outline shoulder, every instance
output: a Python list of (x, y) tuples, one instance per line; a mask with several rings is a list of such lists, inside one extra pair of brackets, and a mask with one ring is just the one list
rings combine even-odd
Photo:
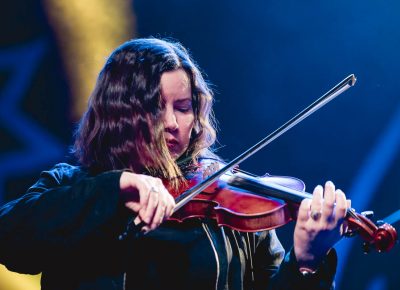
[(50, 175), (60, 183), (77, 180), (88, 175), (88, 170), (80, 166), (77, 166), (66, 163), (58, 163), (51, 169), (47, 171), (43, 171), (41, 175)]
[(60, 186), (72, 184), (88, 176), (88, 171), (82, 167), (73, 165), (66, 163), (59, 163), (55, 165), (50, 169), (41, 172), (39, 180), (28, 190), (28, 192), (33, 190), (36, 191), (41, 188), (43, 189), (51, 187), (55, 187)]
[(56, 178), (60, 180), (60, 181), (64, 179), (73, 179), (79, 177), (86, 176), (88, 175), (88, 171), (84, 168), (80, 166), (77, 166), (66, 163), (58, 163), (51, 169), (47, 171), (41, 172), (43, 173), (45, 172), (52, 175)]

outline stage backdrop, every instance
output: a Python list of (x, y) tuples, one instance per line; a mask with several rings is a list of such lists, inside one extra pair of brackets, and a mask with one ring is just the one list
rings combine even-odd
[[(398, 16), (400, 5), (397, 1), (266, 1), (154, 0), (114, 1), (111, 6), (108, 1), (32, 1), (16, 0), (7, 2), (1, 11), (0, 64), (0, 205), (19, 197), (37, 178), (41, 170), (50, 168), (54, 163), (66, 160), (73, 130), (83, 110), (98, 72), (112, 48), (129, 38), (155, 36), (179, 40), (188, 48), (211, 82), (216, 93), (215, 113), (219, 121), (218, 154), (228, 161), (265, 136), (328, 90), (332, 86), (351, 73), (357, 76), (356, 85), (330, 104), (242, 164), (240, 168), (262, 175), (266, 173), (294, 176), (304, 180), (310, 192), (316, 185), (332, 180), (345, 191), (358, 211), (374, 210), (376, 219), (383, 218), (400, 207), (400, 105), (398, 76), (400, 69), (400, 20)], [(398, 244), (390, 253), (363, 255), (361, 239), (344, 240), (337, 245), (340, 262), (337, 275), (337, 289), (397, 290), (400, 280), (398, 273), (400, 257)], [(0, 270), (0, 289), (38, 289), (38, 277), (16, 276)], [(277, 230), (284, 245), (288, 250), (292, 244), (293, 224)]]

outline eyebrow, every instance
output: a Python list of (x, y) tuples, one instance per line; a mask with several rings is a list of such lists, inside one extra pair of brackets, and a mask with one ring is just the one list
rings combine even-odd
[(189, 101), (191, 102), (192, 100), (192, 98), (190, 97), (186, 98), (180, 99), (173, 101), (176, 103), (181, 103)]

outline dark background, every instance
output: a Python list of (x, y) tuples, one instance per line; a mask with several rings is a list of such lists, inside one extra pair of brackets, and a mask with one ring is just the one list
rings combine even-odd
[[(130, 37), (171, 37), (180, 41), (188, 48), (214, 86), (216, 93), (215, 113), (219, 121), (219, 154), (228, 161), (279, 126), (349, 74), (354, 73), (358, 79), (355, 86), (244, 163), (241, 168), (261, 175), (265, 173), (298, 177), (306, 183), (308, 191), (327, 180), (333, 180), (352, 200), (352, 205), (359, 211), (374, 209), (376, 218), (383, 218), (400, 208), (400, 173), (400, 116), (399, 79), (400, 61), (398, 54), (400, 47), (400, 4), (396, 1), (251, 1), (171, 0), (167, 1), (135, 0), (131, 6), (136, 17), (136, 34)], [(60, 47), (43, 10), (43, 2), (15, 0), (1, 11), (0, 64), (0, 205), (19, 196), (35, 181), (40, 172), (65, 159), (75, 121), (71, 116), (71, 99), (70, 88), (61, 59)], [(337, 289), (399, 289), (399, 245), (389, 253), (363, 255), (360, 238), (342, 241), (337, 245), (340, 261), (337, 280)], [(285, 247), (290, 248), (293, 224), (278, 230)]]

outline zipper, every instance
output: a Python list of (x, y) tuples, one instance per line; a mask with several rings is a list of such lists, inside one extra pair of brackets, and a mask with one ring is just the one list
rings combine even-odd
[(124, 272), (123, 279), (123, 288), (121, 289), (126, 290), (126, 276), (127, 274), (128, 273)]
[(214, 244), (212, 239), (211, 237), (211, 233), (209, 230), (207, 225), (203, 223), (202, 222), (202, 226), (207, 235), (207, 236), (209, 240), (214, 253), (216, 259), (217, 271), (215, 286), (215, 289), (217, 290), (218, 288), (218, 282), (220, 274), (220, 263), (217, 251)]

